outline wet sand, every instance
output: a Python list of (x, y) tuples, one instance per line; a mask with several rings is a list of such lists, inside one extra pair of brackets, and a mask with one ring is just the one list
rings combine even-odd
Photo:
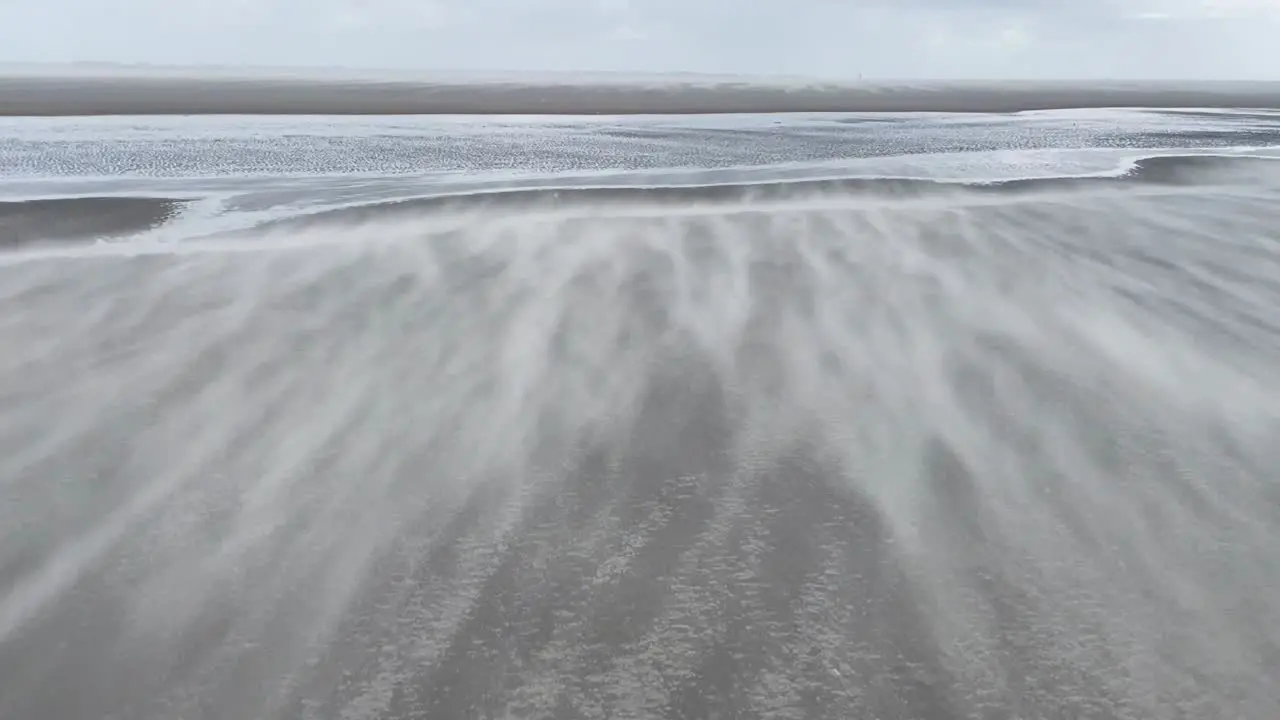
[(0, 201), (0, 250), (11, 249), (49, 242), (86, 241), (100, 238), (122, 236), (156, 227), (174, 215), (182, 204), (180, 200), (142, 197), (82, 197), (78, 198), (55, 198), (20, 201)]
[(1280, 83), (1248, 82), (1037, 82), (861, 83), (857, 84), (708, 80), (582, 80), (486, 81), (316, 77), (238, 77), (172, 73), (68, 74), (12, 74), (0, 75), (0, 116), (64, 116), (176, 114), (318, 114), (341, 115), (414, 114), (660, 114), (816, 112), (1004, 112), (1072, 108), (1133, 107), (1156, 108), (1243, 108), (1280, 109)]

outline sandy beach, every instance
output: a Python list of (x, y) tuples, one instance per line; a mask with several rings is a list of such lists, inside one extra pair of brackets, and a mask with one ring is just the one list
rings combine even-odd
[[(975, 115), (386, 116), (0, 117), (0, 662), (0, 720), (784, 720), (1035, 718), (1210, 720), (1280, 718), (1274, 668), (1280, 667), (1280, 373), (1280, 112), (1101, 110)], [(384, 109), (361, 96), (457, 108), (353, 78), (269, 93), (266, 81), (202, 83), (155, 76), (112, 83), (45, 78), (40, 93), (0, 93), (74, 111), (144, 108), (132, 88), (152, 83), (151, 110), (248, 97), (260, 108)], [(701, 78), (681, 90), (637, 90), (706, 109), (712, 97), (762, 98)], [(469, 77), (439, 97), (486, 97), (505, 113), (517, 91)], [(1061, 97), (1012, 84), (985, 91), (1007, 105)], [(971, 100), (980, 92), (915, 88), (880, 98)], [(561, 88), (558, 102), (606, 97)]]

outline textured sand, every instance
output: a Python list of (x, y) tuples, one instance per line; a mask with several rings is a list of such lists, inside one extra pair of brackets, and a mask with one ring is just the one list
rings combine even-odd
[[(8, 208), (50, 229), (57, 222), (99, 223), (144, 201), (105, 197), (146, 193), (211, 199), (151, 239), (0, 255), (0, 720), (1091, 720), (1280, 719), (1280, 166), (1254, 157), (1132, 157), (1124, 177), (1081, 177), (1091, 165), (1068, 161), (1044, 177), (1046, 144), (1069, 158), (1095, 151), (1104, 173), (1122, 153), (1189, 152), (1280, 146), (1280, 122), (1106, 111), (1004, 118), (37, 118), (0, 122), (0, 167), (10, 185), (101, 196)], [(506, 192), (452, 199), (403, 199), (520, 167), (549, 184), (558, 172), (693, 166), (737, 186)], [(760, 181), (763, 163), (790, 159), (810, 172), (857, 153), (913, 153), (926, 173), (945, 174), (957, 155), (1000, 161), (967, 171), (1016, 173), (1017, 181), (945, 188), (911, 180)], [(248, 242), (185, 242), (187, 231), (273, 217)]]

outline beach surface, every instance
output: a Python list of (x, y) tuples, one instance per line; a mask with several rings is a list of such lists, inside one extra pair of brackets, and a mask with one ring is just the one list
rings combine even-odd
[(1261, 720), (1280, 718), (1280, 373), (1280, 112), (1076, 110), (1031, 113), (606, 116), (0, 117), (0, 720)]

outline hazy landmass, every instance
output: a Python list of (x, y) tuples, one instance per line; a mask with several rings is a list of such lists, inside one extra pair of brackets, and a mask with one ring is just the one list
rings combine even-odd
[(44, 116), (174, 114), (659, 114), (801, 112), (1004, 112), (1072, 108), (1127, 107), (1154, 108), (1280, 108), (1280, 82), (1095, 82), (1073, 81), (824, 82), (800, 79), (686, 75), (440, 73), (436, 75), (361, 71), (315, 71), (157, 68), (104, 65), (79, 65), (67, 67), (12, 66), (0, 69), (0, 116)]

